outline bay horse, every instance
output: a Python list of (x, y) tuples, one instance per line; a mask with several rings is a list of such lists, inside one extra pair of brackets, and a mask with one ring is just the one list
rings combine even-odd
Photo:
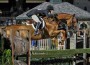
[[(39, 40), (38, 39), (48, 38), (47, 37), (54, 37), (57, 36), (60, 33), (60, 30), (58, 30), (58, 26), (62, 24), (60, 22), (62, 22), (63, 19), (65, 19), (66, 20), (66, 24), (68, 27), (72, 27), (72, 26), (76, 28), (77, 22), (76, 18), (74, 17), (75, 15), (67, 14), (67, 13), (59, 13), (59, 14), (57, 14), (56, 18), (60, 21), (58, 21), (59, 23), (57, 23), (58, 22), (53, 19), (53, 18), (44, 17), (43, 20), (45, 21), (45, 27), (44, 30), (41, 30), (41, 31), (45, 31), (44, 35), (40, 34), (35, 36), (35, 37), (34, 34), (33, 34), (35, 30), (34, 30), (34, 28), (32, 27), (32, 25), (29, 25), (29, 26), (23, 26), (23, 25), (13, 25), (13, 26), (8, 26), (8, 27), (6, 27), (6, 29), (9, 28), (9, 29), (13, 29), (14, 31), (16, 31), (16, 29), (30, 29), (31, 30), (31, 34), (32, 36), (31, 36), (31, 39)], [(25, 33), (25, 31), (21, 33), (21, 35), (22, 37), (26, 37), (28, 35)], [(10, 36), (10, 31), (9, 30), (7, 30), (7, 36)], [(28, 21), (32, 22), (32, 19)], [(64, 32), (65, 32), (65, 29)], [(60, 24), (59, 23), (60, 23)], [(45, 34), (46, 34), (46, 35)], [(45, 36), (44, 35), (45, 35)], [(45, 37), (46, 36), (46, 37)]]
[[(76, 26), (76, 19), (74, 18), (74, 15), (68, 14), (67, 13), (60, 13), (60, 14), (57, 14), (58, 23), (56, 20), (54, 20), (54, 18), (48, 18), (48, 17), (45, 17), (43, 19), (45, 21), (45, 27), (44, 30), (40, 30), (41, 33), (43, 31), (43, 34), (39, 34), (37, 35), (35, 37), (34, 32), (36, 31), (34, 29), (32, 25), (28, 25), (26, 26), (26, 25), (14, 25), (13, 26), (11, 25), (11, 26), (8, 26), (6, 27), (7, 30), (6, 30), (7, 37), (10, 37), (10, 29), (12, 29), (13, 30), (13, 32), (16, 32), (17, 29), (30, 29), (31, 31), (30, 33), (31, 33), (31, 38), (33, 40), (45, 39), (45, 38), (53, 38), (53, 37), (57, 37), (57, 36), (59, 33), (63, 33), (63, 34), (61, 34), (61, 37), (62, 37), (62, 41), (65, 41), (66, 38), (66, 31), (64, 29), (58, 29), (58, 26), (61, 25), (61, 23), (60, 24), (58, 22), (63, 22), (61, 21), (62, 19), (65, 19), (66, 20), (66, 24), (69, 27), (72, 26), (72, 20), (74, 20), (75, 22), (74, 26)], [(25, 38), (29, 36), (27, 35), (27, 31), (20, 31), (20, 34), (22, 38)], [(13, 33), (13, 36), (15, 36), (16, 35), (16, 33)], [(28, 21), (32, 22), (32, 19)], [(59, 20), (61, 20), (59, 21)], [(13, 38), (14, 38), (14, 37)]]
[[(32, 25), (29, 25), (29, 26), (23, 26), (23, 25), (14, 25), (14, 26), (9, 26), (5, 28), (9, 28), (10, 29), (11, 28), (11, 29), (14, 29), (14, 32), (16, 29), (30, 29), (32, 31), (31, 34), (32, 36), (31, 36), (31, 39), (38, 40), (38, 39), (44, 39), (48, 37), (54, 37), (57, 36), (62, 31), (65, 34), (63, 35), (64, 38), (63, 38), (64, 41), (66, 39), (66, 35), (65, 35), (66, 34), (66, 30), (62, 29), (60, 30), (60, 29), (58, 30), (58, 26), (63, 25), (61, 24), (62, 20), (64, 19), (66, 22), (64, 22), (66, 24), (66, 26), (71, 27), (74, 25), (75, 28), (76, 28), (77, 22), (76, 18), (74, 17), (75, 15), (67, 14), (67, 13), (59, 13), (59, 14), (58, 13), (56, 17), (58, 20), (59, 23), (57, 23), (57, 21), (54, 20), (54, 18), (48, 18), (48, 17), (45, 17), (43, 19), (45, 21), (45, 24), (46, 26), (45, 26), (44, 30), (39, 31), (42, 32), (42, 31), (45, 32), (44, 35), (41, 34), (38, 34), (38, 35), (34, 36), (34, 34), (33, 34), (35, 30), (34, 30), (34, 28), (32, 27)], [(28, 36), (25, 32), (25, 31), (24, 32), (20, 33), (22, 37), (24, 37), (24, 38)], [(10, 32), (7, 30), (7, 36), (10, 36)], [(31, 24), (32, 21), (32, 19), (28, 21), (30, 21), (30, 24)], [(65, 32), (65, 33), (64, 32)]]
[[(56, 36), (60, 33), (62, 33), (60, 37), (61, 37), (62, 41), (61, 42), (65, 41), (66, 37), (66, 31), (62, 29), (63, 30), (58, 30), (58, 26), (61, 24), (58, 24), (58, 22), (52, 18), (44, 17), (43, 19), (45, 22), (45, 26), (42, 31), (41, 29), (40, 31), (41, 33), (37, 35), (34, 35), (35, 30), (34, 29), (32, 25), (31, 26), (32, 19), (28, 20), (29, 22), (30, 20), (30, 25), (14, 25), (8, 26), (4, 29), (6, 29), (6, 36), (9, 37), (10, 37), (10, 29), (12, 29), (14, 33), (13, 34), (13, 39), (16, 35), (16, 31), (19, 29), (29, 29), (30, 30), (31, 38), (32, 40), (36, 40), (48, 38), (52, 38), (55, 37), (53, 38), (58, 37)], [(21, 38), (25, 38), (24, 39), (28, 37), (27, 31), (23, 30), (25, 31), (19, 31)], [(64, 34), (64, 32), (65, 32), (65, 33)], [(62, 34), (63, 34), (63, 35), (62, 36)]]

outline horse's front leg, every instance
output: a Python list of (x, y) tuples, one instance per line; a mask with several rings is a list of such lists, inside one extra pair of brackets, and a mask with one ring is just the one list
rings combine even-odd
[(49, 35), (51, 36), (55, 36), (59, 34), (61, 32), (57, 30), (50, 30)]
[(51, 33), (49, 31), (49, 35), (52, 36), (57, 36), (60, 32), (60, 30), (52, 30)]

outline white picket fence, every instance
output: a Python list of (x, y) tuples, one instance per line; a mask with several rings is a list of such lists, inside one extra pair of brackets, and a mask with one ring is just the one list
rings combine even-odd
[(37, 43), (35, 47), (35, 45), (31, 45), (31, 50), (47, 50), (51, 48), (51, 43), (52, 45), (51, 40), (52, 39), (40, 39), (42, 40), (37, 40)]
[(39, 50), (47, 50), (51, 48), (51, 39), (41, 39), (43, 40), (38, 40), (38, 46)]
[(58, 46), (54, 48), (52, 48), (53, 43), (51, 39), (49, 38), (50, 39), (45, 39), (37, 40), (37, 44), (36, 45), (32, 45), (31, 43), (31, 48), (29, 49), (34, 50), (47, 50), (54, 49), (61, 50), (65, 50), (65, 42), (64, 45), (59, 45), (59, 40), (61, 39), (58, 39), (58, 45), (57, 43)]

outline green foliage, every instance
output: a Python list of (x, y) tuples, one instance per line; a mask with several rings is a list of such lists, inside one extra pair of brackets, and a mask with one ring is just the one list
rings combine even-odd
[(6, 50), (5, 49), (2, 55), (2, 65), (12, 65), (12, 61), (11, 50), (9, 49)]

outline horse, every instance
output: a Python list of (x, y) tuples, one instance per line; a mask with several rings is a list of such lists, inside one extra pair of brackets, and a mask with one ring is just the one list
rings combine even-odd
[[(57, 37), (58, 34), (63, 32), (60, 31), (62, 30), (58, 30), (58, 22), (52, 18), (44, 17), (43, 19), (45, 22), (45, 27), (44, 27), (42, 31), (42, 29), (38, 31), (40, 32), (41, 32), (41, 33), (35, 36), (34, 34), (35, 30), (33, 25), (31, 24), (33, 20), (32, 19), (28, 20), (30, 24), (30, 25), (25, 26), (27, 25), (14, 25), (8, 26), (4, 29), (6, 29), (6, 33), (7, 37), (10, 37), (10, 29), (12, 29), (14, 33), (11, 34), (13, 34), (13, 39), (17, 33), (15, 33), (18, 29), (26, 29), (30, 30), (31, 38), (33, 40), (37, 40), (41, 39), (50, 38)], [(23, 30), (24, 31), (19, 31), (19, 33), (22, 39), (23, 37), (24, 39), (28, 37), (27, 31)], [(65, 34), (63, 37), (62, 35), (62, 38), (65, 37), (64, 40), (66, 38)], [(64, 29), (63, 31), (65, 32)], [(59, 25), (60, 25), (60, 24), (59, 23)]]
[[(27, 28), (31, 30), (32, 31), (31, 34), (31, 39), (35, 40), (44, 39), (50, 37), (52, 38), (58, 35), (61, 31), (65, 32), (63, 37), (65, 38), (63, 38), (65, 41), (66, 35), (66, 30), (60, 28), (59, 30), (58, 27), (63, 24), (60, 22), (64, 22), (61, 20), (65, 20), (66, 24), (68, 27), (72, 26), (72, 20), (75, 21), (74, 27), (75, 25), (76, 27), (76, 17), (75, 19), (74, 15), (69, 14), (65, 13), (61, 13), (57, 14), (57, 17), (56, 17), (58, 20), (58, 22), (53, 19), (55, 18), (51, 18), (45, 17), (42, 19), (45, 21), (45, 25), (46, 25), (44, 29), (45, 30), (38, 30), (42, 33), (35, 36), (33, 35), (35, 34), (33, 34), (35, 30), (34, 29), (35, 27), (31, 25), (34, 21), (31, 19), (27, 20), (27, 22), (28, 20), (30, 25), (28, 26), (16, 25), (5, 27), (7, 28), (11, 29), (9, 28), (14, 29), (14, 31), (17, 29), (27, 29)], [(25, 34), (25, 31), (23, 31), (20, 33), (23, 39), (24, 36), (24, 38), (28, 36), (26, 32)], [(10, 36), (10, 31), (7, 30), (7, 36)], [(61, 26), (64, 28), (66, 27)], [(44, 32), (46, 33), (43, 33)], [(14, 35), (15, 35), (15, 34), (14, 33)], [(44, 34), (44, 35), (43, 36), (43, 34)]]
[[(43, 19), (45, 21), (45, 24), (46, 25), (43, 31), (48, 32), (44, 34), (47, 34), (49, 37), (54, 37), (54, 36), (57, 36), (60, 33), (60, 30), (57, 30), (59, 25), (61, 25), (61, 23), (59, 24), (52, 18), (45, 17)], [(60, 20), (59, 22), (62, 22), (63, 19), (65, 19), (66, 20), (66, 24), (68, 27), (71, 27), (74, 24), (74, 27), (76, 27), (77, 22), (76, 22), (76, 18), (74, 17), (75, 15), (67, 14), (67, 13), (59, 13), (59, 14), (57, 14), (57, 19)], [(31, 39), (35, 39), (36, 40), (44, 38), (46, 35), (44, 36), (41, 35), (41, 34), (37, 35), (35, 37), (33, 33), (34, 33), (34, 27), (31, 25), (30, 26), (26, 27), (27, 29), (28, 27), (31, 29), (32, 32), (31, 34), (32, 34)], [(23, 29), (23, 27), (25, 28), (25, 26), (19, 26), (19, 25), (16, 26), (14, 25), (14, 26), (8, 26), (7, 28), (11, 27), (10, 28), (17, 29), (18, 28), (18, 29)], [(22, 36), (25, 37), (26, 35), (25, 33), (22, 33)], [(9, 37), (10, 34), (9, 33), (7, 29), (7, 33)], [(30, 21), (30, 24), (31, 24), (31, 22), (33, 22), (32, 19), (28, 21)], [(15, 28), (15, 27), (17, 27)], [(40, 32), (42, 31), (42, 30)], [(14, 27), (14, 28), (13, 27)], [(18, 27), (19, 27), (19, 28)]]
[[(10, 38), (12, 32), (12, 38), (16, 39), (17, 41), (14, 40), (14, 48), (17, 49), (18, 51), (15, 50), (15, 54), (18, 53), (18, 52), (21, 53), (22, 51), (19, 51), (21, 47), (20, 47), (20, 44), (18, 48), (16, 43), (19, 43), (20, 42), (20, 43), (23, 43), (24, 44), (24, 42), (28, 43), (26, 40), (28, 40), (29, 35), (28, 35), (28, 31), (25, 30), (19, 30), (19, 29), (27, 29), (27, 30), (30, 30), (30, 33), (29, 33), (31, 35), (31, 40), (40, 40), (40, 39), (45, 39), (45, 38), (56, 38), (60, 34), (61, 41), (60, 42), (63, 43), (66, 40), (66, 30), (63, 29), (58, 29), (58, 27), (60, 26), (60, 23), (59, 22), (61, 22), (61, 20), (58, 19), (58, 20), (56, 20), (53, 18), (44, 17), (43, 20), (45, 22), (45, 27), (41, 28), (39, 31), (41, 33), (37, 35), (34, 35), (34, 32), (35, 32), (35, 27), (34, 27), (34, 24), (35, 22), (32, 19), (26, 20), (30, 22), (30, 25), (10, 25), (10, 26), (7, 26), (5, 27), (6, 36), (7, 38)], [(17, 37), (16, 36), (18, 36), (19, 34), (20, 38), (21, 38), (20, 40), (17, 40)], [(24, 50), (25, 52), (28, 52), (28, 51)], [(23, 39), (25, 39), (25, 41)], [(19, 41), (19, 42), (16, 42)], [(70, 19), (71, 20), (71, 19)], [(34, 22), (34, 23), (33, 23)], [(33, 24), (32, 23), (33, 23)], [(12, 30), (12, 31), (11, 31)], [(26, 45), (27, 46), (27, 45)], [(28, 47), (27, 48), (28, 48)], [(17, 55), (18, 55), (18, 54)]]
[[(41, 30), (38, 31), (41, 32), (41, 33), (35, 36), (34, 33), (36, 31), (34, 29), (35, 27), (31, 25), (32, 22), (34, 21), (32, 19), (28, 20), (30, 22), (30, 25), (29, 26), (25, 26), (25, 25), (13, 25), (13, 26), (8, 26), (6, 28), (8, 30), (6, 32), (7, 33), (7, 37), (10, 37), (10, 29), (12, 29), (13, 31), (16, 32), (17, 29), (30, 29), (31, 31), (30, 33), (31, 33), (31, 38), (33, 40), (45, 39), (45, 38), (49, 38), (50, 37), (50, 38), (57, 37), (57, 36), (59, 33), (62, 33), (61, 31), (65, 32), (64, 35), (62, 36), (62, 39), (64, 39), (65, 40), (66, 39), (66, 31), (64, 29), (58, 29), (58, 28), (61, 24), (60, 22), (62, 22), (63, 19), (66, 21), (67, 24), (66, 24), (69, 27), (72, 26), (72, 20), (74, 20), (75, 22), (74, 26), (76, 26), (76, 18), (74, 17), (74, 15), (71, 15), (72, 14), (60, 13), (60, 14), (57, 14), (58, 23), (56, 20), (54, 20), (54, 18), (48, 18), (48, 17), (45, 17), (43, 19), (45, 21), (45, 27), (43, 28), (44, 30), (41, 29)], [(27, 35), (27, 31), (20, 31), (20, 34), (22, 38), (25, 38), (29, 36)], [(16, 33), (13, 33), (13, 36), (15, 36), (16, 35)], [(59, 22), (59, 23), (58, 22)], [(64, 38), (63, 38), (64, 37)]]

